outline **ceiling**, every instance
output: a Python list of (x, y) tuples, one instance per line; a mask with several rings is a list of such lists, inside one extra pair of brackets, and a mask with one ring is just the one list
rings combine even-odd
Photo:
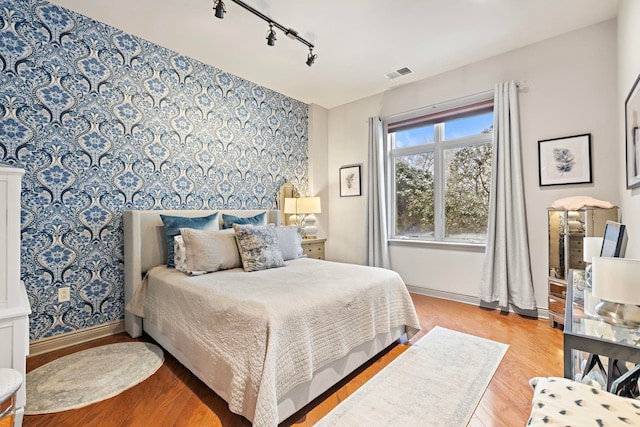
[[(288, 28), (292, 28), (316, 46), (317, 60), (311, 68), (305, 64), (309, 48), (277, 31), (277, 43), (272, 48), (265, 43), (268, 24), (229, 0), (225, 0), (227, 14), (223, 20), (214, 17), (213, 0), (53, 0), (52, 2), (146, 39), (296, 99), (330, 108), (385, 91), (390, 88), (418, 80), (558, 35), (613, 18), (617, 15), (618, 0), (295, 0), (244, 0), (251, 6)], [(409, 66), (415, 73), (392, 80), (384, 74)]]

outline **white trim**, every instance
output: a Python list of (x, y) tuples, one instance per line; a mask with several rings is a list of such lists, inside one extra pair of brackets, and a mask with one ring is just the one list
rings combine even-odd
[(441, 111), (445, 111), (462, 105), (475, 103), (493, 99), (495, 93), (495, 89), (490, 89), (478, 93), (453, 99), (442, 102), (425, 107), (422, 107), (407, 111), (382, 117), (381, 118), (383, 122), (396, 122)]
[[(410, 293), (432, 297), (477, 306), (481, 306), (481, 301), (479, 297), (475, 297), (467, 295), (430, 289), (411, 285), (406, 285), (406, 286)], [(549, 310), (546, 308), (537, 307), (537, 317), (540, 319), (549, 319)], [(515, 312), (514, 310), (510, 305), (509, 312)], [(486, 308), (489, 307), (485, 302), (482, 306)]]
[[(395, 178), (397, 160), (403, 157), (417, 155), (433, 155), (433, 216), (433, 241), (440, 242), (445, 242), (446, 226), (445, 199), (446, 185), (446, 151), (468, 147), (493, 144), (493, 133), (470, 135), (445, 141), (445, 125), (448, 116), (442, 116), (440, 122), (436, 122), (432, 125), (434, 131), (432, 143), (423, 143), (414, 146), (395, 148), (395, 131), (389, 134), (389, 124), (409, 120), (441, 111), (445, 111), (494, 99), (496, 90), (489, 90), (483, 92), (451, 100), (409, 112), (386, 117), (383, 121), (385, 151), (387, 155), (385, 167), (388, 201), (386, 208), (388, 225), (389, 240), (400, 240), (406, 237), (413, 240), (419, 240), (397, 233), (397, 214), (396, 210), (397, 190)], [(419, 127), (419, 120), (414, 124)], [(473, 241), (469, 243), (486, 243)]]
[(447, 241), (423, 240), (401, 237), (397, 237), (388, 239), (389, 246), (408, 246), (429, 247), (439, 249), (457, 250), (471, 252), (485, 252), (486, 242), (460, 241), (453, 241), (455, 240)]
[(124, 320), (120, 320), (67, 333), (41, 339), (30, 342), (30, 346), (29, 357), (45, 353), (75, 345), (84, 343), (92, 340), (109, 336), (124, 332)]
[[(444, 151), (442, 146), (442, 142), (445, 134), (444, 129), (444, 124), (442, 122), (435, 124), (434, 135), (435, 142), (434, 165), (434, 237), (436, 241), (444, 241), (446, 220), (445, 215), (445, 166)], [(393, 190), (398, 191), (395, 187)]]

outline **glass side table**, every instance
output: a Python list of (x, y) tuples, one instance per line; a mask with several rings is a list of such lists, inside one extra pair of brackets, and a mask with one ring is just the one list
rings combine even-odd
[(617, 376), (615, 372), (618, 363), (632, 362), (640, 365), (640, 328), (633, 329), (612, 325), (591, 314), (585, 313), (583, 292), (578, 271), (569, 270), (566, 303), (564, 333), (564, 377), (579, 380), (582, 375), (582, 362), (586, 359), (588, 363), (587, 370), (593, 361), (594, 365), (602, 357), (606, 357), (607, 371), (605, 378), (607, 390), (610, 390), (612, 381)]

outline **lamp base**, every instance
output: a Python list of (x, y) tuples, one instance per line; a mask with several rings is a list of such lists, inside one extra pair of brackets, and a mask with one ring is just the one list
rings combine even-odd
[(624, 304), (606, 301), (602, 300), (595, 308), (595, 313), (602, 318), (605, 322), (618, 326), (630, 328), (637, 328), (640, 324), (640, 307), (630, 304)]
[(299, 215), (294, 214), (289, 215), (288, 224), (290, 226), (300, 226), (301, 219)]
[(303, 237), (307, 239), (315, 238), (319, 229), (316, 225), (316, 218), (314, 214), (309, 214), (304, 217), (301, 223)]
[(583, 309), (585, 314), (591, 317), (597, 317), (595, 312), (595, 308), (601, 300), (598, 298), (593, 296), (591, 287), (585, 287), (584, 292), (584, 307)]

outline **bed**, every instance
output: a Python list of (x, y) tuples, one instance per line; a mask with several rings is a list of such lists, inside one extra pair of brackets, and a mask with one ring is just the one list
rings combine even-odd
[[(247, 218), (265, 210), (177, 211), (124, 211), (125, 269), (125, 328), (132, 337), (139, 337), (143, 330), (228, 403), (230, 410), (243, 416), (259, 427), (277, 425), (394, 342), (410, 337), (421, 328), (405, 285), (397, 274), (388, 270), (303, 258), (287, 260), (284, 267), (251, 272), (236, 268), (195, 276), (191, 276), (166, 266), (167, 252), (161, 214), (188, 217), (200, 217), (217, 212)], [(268, 210), (265, 215), (269, 224), (280, 224), (280, 211)]]

